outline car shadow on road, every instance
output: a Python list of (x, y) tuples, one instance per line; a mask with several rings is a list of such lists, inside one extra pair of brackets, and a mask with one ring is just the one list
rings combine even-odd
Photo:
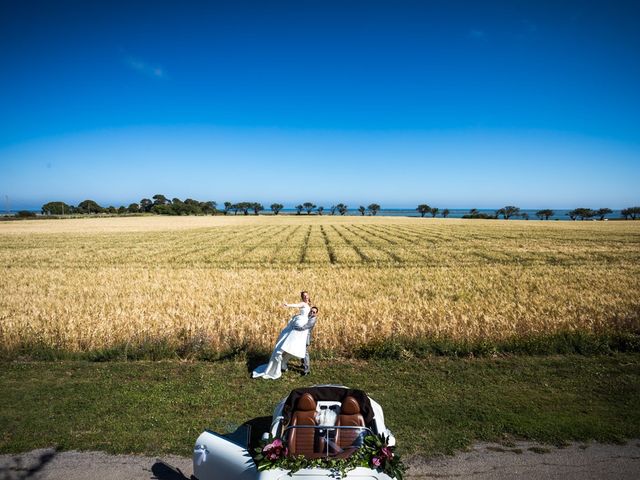
[(29, 455), (16, 455), (13, 459), (12, 463), (8, 464), (0, 464), (0, 480), (22, 480), (31, 478), (37, 475), (49, 462), (53, 460), (57, 453), (56, 449), (49, 449), (33, 458)]
[[(259, 446), (263, 433), (270, 431), (272, 418), (268, 415), (251, 419), (245, 422), (234, 431), (221, 434), (231, 441), (246, 448), (253, 453), (253, 449)], [(163, 461), (156, 461), (151, 468), (154, 478), (158, 480), (191, 480), (178, 468), (174, 467)]]
[(151, 470), (154, 476), (153, 478), (160, 480), (191, 480), (184, 475), (180, 469), (174, 467), (162, 461), (158, 461), (152, 465)]

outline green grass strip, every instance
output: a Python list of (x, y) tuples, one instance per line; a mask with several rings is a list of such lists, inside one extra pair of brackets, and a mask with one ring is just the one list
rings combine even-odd
[(466, 447), (476, 440), (508, 441), (523, 438), (556, 444), (571, 441), (595, 440), (613, 442), (640, 437), (640, 354), (613, 354), (606, 356), (564, 356), (463, 359), (446, 357), (435, 357), (424, 359), (315, 361), (311, 377), (303, 377), (289, 371), (280, 381), (250, 380), (247, 363), (241, 361), (201, 362), (110, 362), (100, 363), (80, 361), (42, 362), (4, 362), (0, 367), (0, 452), (19, 452), (52, 445), (64, 449), (99, 450), (115, 453), (177, 454), (188, 455), (198, 434), (205, 428), (227, 433), (248, 420), (254, 425), (264, 425), (275, 404), (293, 388), (324, 383), (338, 383), (365, 390), (384, 407), (387, 424), (396, 434), (401, 452), (428, 455), (452, 452)]

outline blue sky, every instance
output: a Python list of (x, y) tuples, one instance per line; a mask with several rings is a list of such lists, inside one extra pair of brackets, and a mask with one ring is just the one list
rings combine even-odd
[(424, 202), (445, 207), (497, 207), (508, 204), (530, 207), (623, 207), (640, 203), (633, 179), (640, 164), (640, 6), (639, 2), (539, 1), (470, 2), (319, 2), (48, 2), (0, 0), (0, 195), (10, 197), (12, 208), (39, 207), (44, 201), (61, 199), (74, 204), (89, 197), (103, 204), (125, 204), (156, 193), (218, 201), (280, 201), (289, 205), (308, 200), (321, 204), (377, 202), (391, 208)]

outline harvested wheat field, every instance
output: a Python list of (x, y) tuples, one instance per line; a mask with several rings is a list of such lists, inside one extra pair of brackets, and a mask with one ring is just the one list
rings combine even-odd
[(0, 342), (5, 356), (12, 357), (43, 351), (74, 353), (140, 349), (159, 344), (167, 355), (185, 355), (202, 350), (215, 356), (237, 351), (268, 351), (291, 313), (280, 306), (282, 300), (296, 301), (299, 290), (306, 289), (321, 312), (314, 336), (314, 351), (347, 355), (360, 346), (389, 339), (437, 339), (456, 342), (497, 342), (564, 332), (609, 333), (637, 333), (640, 328), (640, 222), (558, 222), (314, 216), (138, 217), (7, 222), (0, 224)]

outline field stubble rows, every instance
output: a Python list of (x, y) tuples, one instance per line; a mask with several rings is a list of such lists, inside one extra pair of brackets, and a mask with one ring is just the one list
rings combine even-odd
[(219, 353), (238, 347), (268, 350), (287, 319), (287, 312), (279, 305), (282, 299), (293, 300), (300, 289), (309, 290), (322, 315), (313, 339), (316, 348), (345, 353), (357, 346), (394, 337), (492, 341), (526, 335), (537, 335), (565, 331), (604, 332), (637, 332), (640, 324), (640, 227), (636, 222), (524, 222), (336, 217), (229, 218), (205, 217), (192, 219), (138, 218), (126, 219), (63, 220), (0, 225), (0, 264), (3, 280), (0, 289), (0, 341), (7, 353), (25, 351), (35, 345), (71, 352), (83, 352), (125, 344), (134, 346), (152, 339), (161, 339), (177, 345), (201, 343)]

